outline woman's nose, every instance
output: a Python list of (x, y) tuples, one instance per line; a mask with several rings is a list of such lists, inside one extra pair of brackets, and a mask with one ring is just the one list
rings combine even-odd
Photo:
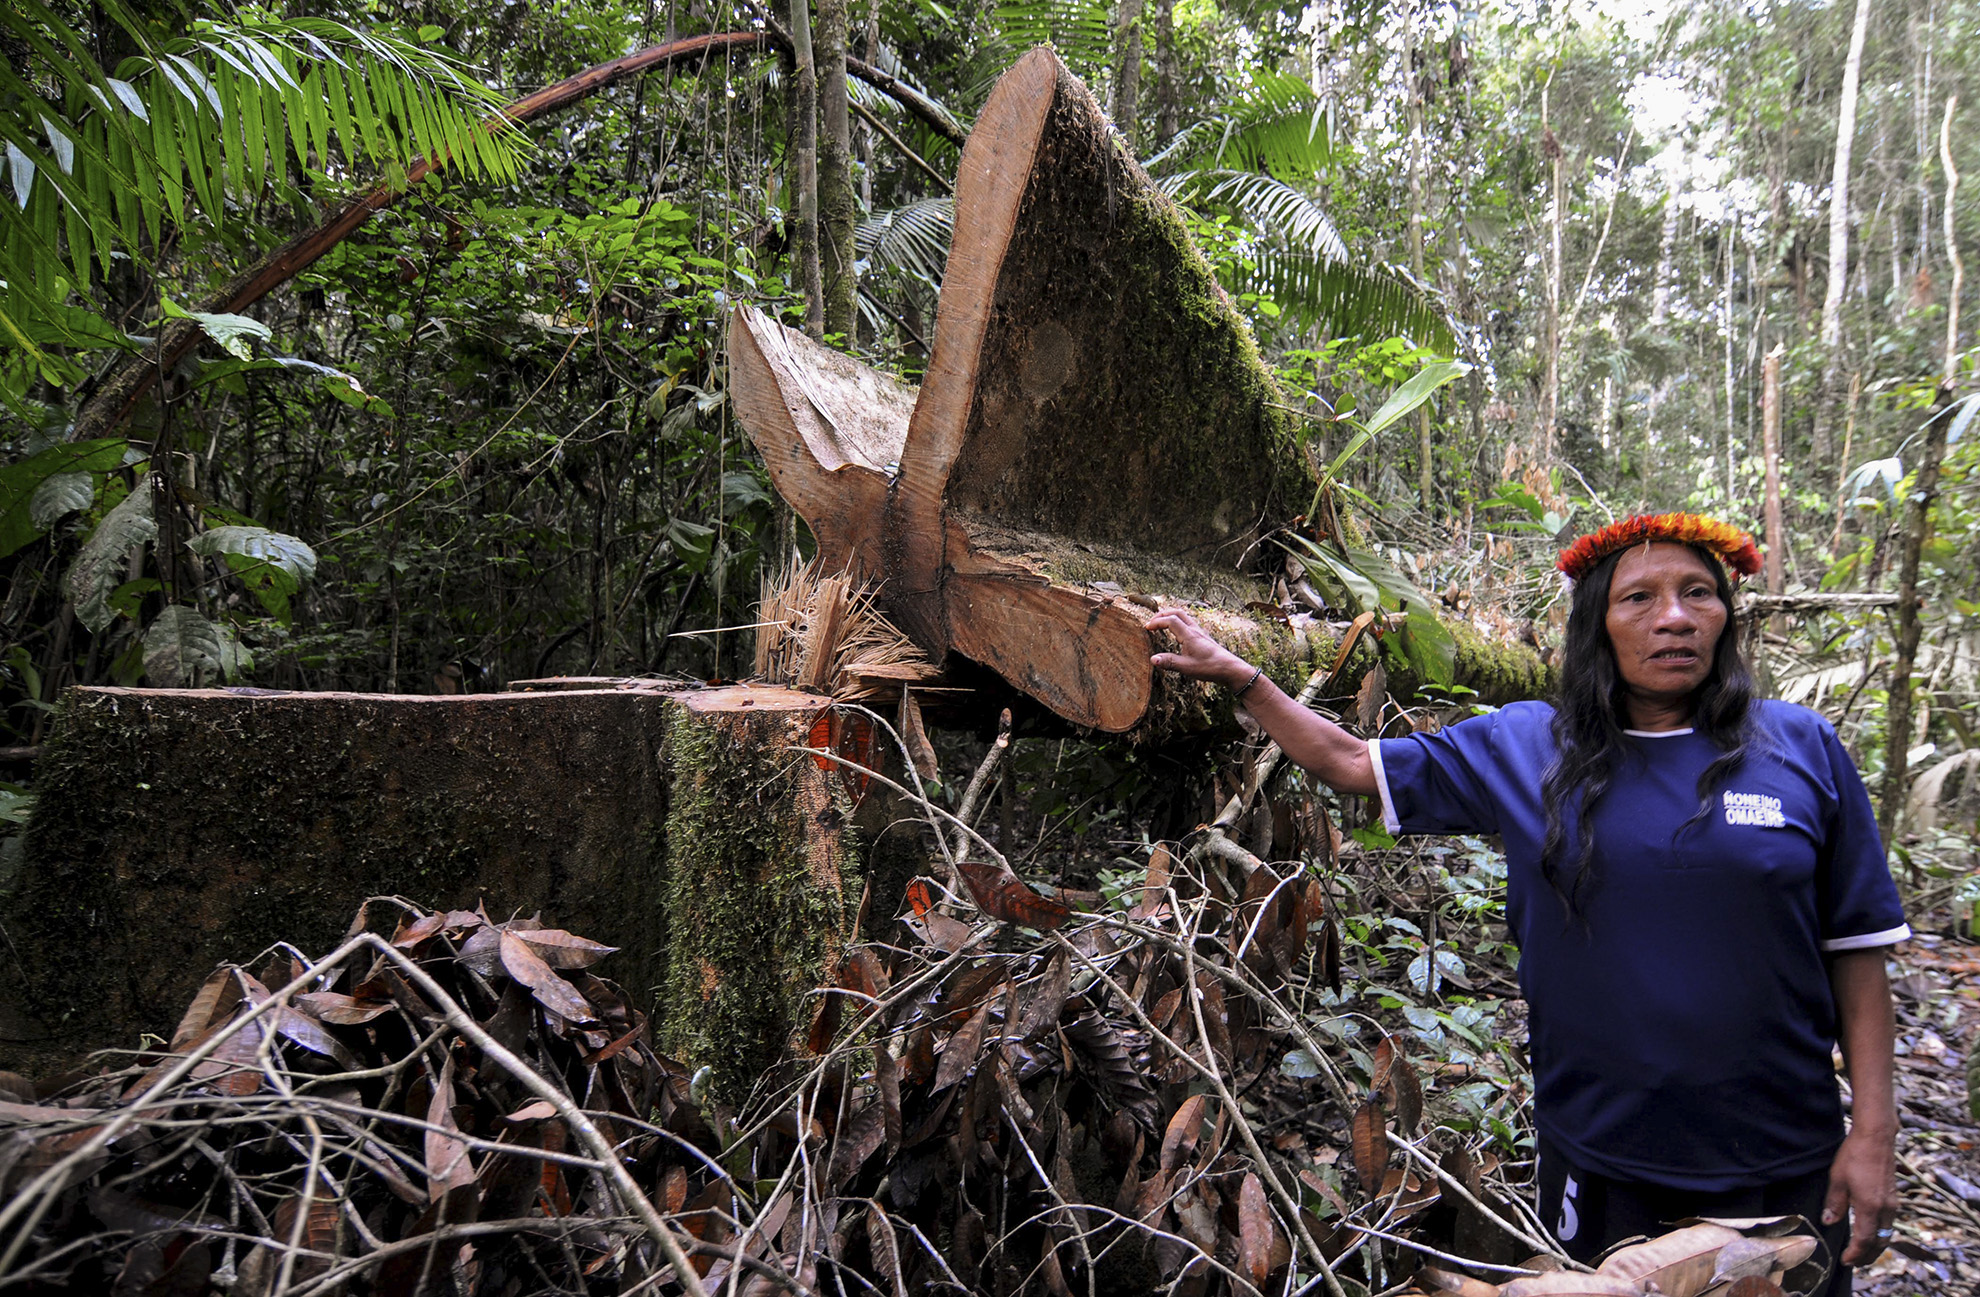
[(1658, 600), (1656, 624), (1658, 630), (1681, 631), (1692, 631), (1697, 629), (1697, 622), (1692, 610), (1680, 594), (1673, 593)]

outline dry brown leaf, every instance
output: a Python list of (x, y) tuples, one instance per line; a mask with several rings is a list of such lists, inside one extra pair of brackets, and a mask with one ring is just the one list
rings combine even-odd
[(1158, 1164), (1162, 1172), (1169, 1173), (1189, 1157), (1199, 1139), (1207, 1098), (1202, 1095), (1192, 1095), (1179, 1106), (1167, 1125), (1160, 1151)]
[(1025, 1010), (1021, 1031), (1022, 1037), (1027, 1040), (1035, 1039), (1057, 1026), (1070, 990), (1070, 959), (1062, 950), (1048, 962), (1045, 972), (1036, 984)]
[(977, 1008), (965, 1024), (949, 1037), (943, 1046), (932, 1089), (939, 1092), (960, 1080), (974, 1068), (981, 1057), (985, 1032), (991, 1010), (997, 998), (994, 994)]
[(1413, 1064), (1398, 1051), (1390, 1077), (1389, 1093), (1394, 1103), (1400, 1132), (1406, 1136), (1413, 1135), (1422, 1118), (1423, 1100), (1421, 1085)]
[(876, 1268), (891, 1286), (895, 1297), (906, 1297), (906, 1288), (901, 1270), (898, 1240), (894, 1227), (878, 1203), (869, 1200), (866, 1221), (869, 1250)]
[(393, 1006), (389, 1000), (375, 999), (362, 999), (335, 992), (321, 991), (302, 994), (295, 998), (295, 1005), (325, 1023), (336, 1025), (353, 1025), (367, 1022), (391, 1010)]
[(442, 930), (447, 918), (442, 913), (425, 914), (408, 926), (402, 924), (391, 940), (392, 945), (401, 949), (412, 949)]
[(234, 1009), (241, 999), (241, 989), (230, 967), (223, 967), (210, 974), (195, 995), (172, 1035), (168, 1048), (173, 1053), (184, 1053), (193, 1041), (207, 1033), (214, 1023), (231, 1018)]
[(517, 932), (517, 936), (548, 966), (555, 970), (572, 970), (590, 967), (618, 949), (557, 929), (537, 929)]
[(1173, 869), (1173, 857), (1165, 845), (1157, 844), (1152, 852), (1140, 900), (1131, 917), (1143, 921), (1155, 914), (1165, 899), (1165, 891), (1171, 880)]
[(1386, 1137), (1386, 1119), (1379, 1099), (1371, 1097), (1358, 1108), (1351, 1122), (1352, 1156), (1364, 1194), (1373, 1195), (1379, 1192), (1384, 1180), (1389, 1158), (1389, 1148)]
[(952, 953), (961, 949), (975, 933), (969, 925), (939, 911), (931, 910), (919, 919), (924, 924), (931, 944), (946, 952)]
[(1043, 931), (1053, 930), (1064, 924), (1072, 911), (1064, 903), (1041, 896), (1004, 867), (980, 862), (963, 861), (958, 863), (958, 869), (972, 897), (983, 912), (998, 920)]
[(1498, 1286), (1481, 1280), (1436, 1267), (1425, 1265), (1416, 1271), (1415, 1280), (1430, 1292), (1453, 1294), (1457, 1297), (1498, 1297), (1500, 1290)]
[(593, 1008), (569, 983), (555, 973), (515, 931), (505, 930), (500, 935), (499, 948), (502, 965), (517, 981), (528, 988), (539, 1003), (569, 1022), (595, 1021)]
[(453, 1115), (455, 1062), (451, 1052), (444, 1063), (440, 1077), (433, 1087), (426, 1114), (429, 1127), (424, 1134), (424, 1158), (429, 1184), (429, 1197), (437, 1203), (453, 1190), (471, 1185), (475, 1178), (475, 1169), (469, 1157), (469, 1146), (458, 1137), (459, 1129)]
[(1719, 1250), (1741, 1237), (1737, 1231), (1727, 1226), (1703, 1222), (1685, 1227), (1644, 1242), (1623, 1247), (1602, 1260), (1597, 1272), (1634, 1281), (1642, 1288), (1654, 1282), (1665, 1297), (1694, 1297), (1710, 1284)]
[(688, 1180), (685, 1167), (678, 1165), (669, 1168), (662, 1182), (661, 1201), (666, 1212), (670, 1214), (679, 1213), (685, 1204)]
[(1727, 1243), (1717, 1255), (1710, 1284), (1728, 1283), (1749, 1276), (1769, 1277), (1775, 1271), (1791, 1270), (1814, 1254), (1818, 1240), (1810, 1235), (1791, 1235), (1778, 1238), (1743, 1237)]
[(1499, 1288), (1500, 1297), (1642, 1297), (1643, 1289), (1633, 1282), (1611, 1276), (1557, 1272), (1513, 1280)]
[(898, 1064), (891, 1054), (887, 1043), (883, 1041), (874, 1047), (874, 1061), (875, 1088), (883, 1119), (884, 1144), (887, 1158), (891, 1162), (900, 1149), (902, 1138), (902, 1120)]
[(1365, 737), (1374, 737), (1380, 725), (1382, 712), (1387, 699), (1387, 681), (1385, 669), (1378, 662), (1365, 675), (1356, 696), (1356, 716), (1358, 725)]
[(1239, 1266), (1256, 1287), (1263, 1288), (1272, 1269), (1273, 1242), (1276, 1229), (1266, 1198), (1262, 1183), (1255, 1173), (1247, 1172), (1241, 1183), (1238, 1204), (1239, 1230)]
[(1396, 1053), (1394, 1043), (1384, 1034), (1371, 1054), (1371, 1075), (1369, 1091), (1371, 1097), (1379, 1096), (1389, 1089)]

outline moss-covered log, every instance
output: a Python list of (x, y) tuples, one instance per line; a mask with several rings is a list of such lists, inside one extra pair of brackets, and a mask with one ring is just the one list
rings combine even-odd
[[(218, 961), (251, 961), (281, 941), (309, 951), (333, 947), (366, 897), (402, 895), (427, 905), (542, 914), (557, 925), (622, 948), (604, 969), (655, 1010), (660, 1044), (733, 1080), (751, 1076), (786, 1047), (838, 945), (849, 937), (869, 878), (874, 812), (859, 809), (842, 774), (792, 754), (794, 745), (841, 739), (845, 721), (821, 698), (778, 688), (736, 688), (675, 693), (627, 689), (453, 697), (81, 689), (69, 693), (36, 776), (37, 802), (3, 920), (15, 957), (5, 967), (0, 1065), (33, 1074), (89, 1048), (137, 1045), (140, 1031), (167, 1034), (198, 983)], [(875, 880), (877, 904), (890, 914), (903, 882), (899, 869)]]

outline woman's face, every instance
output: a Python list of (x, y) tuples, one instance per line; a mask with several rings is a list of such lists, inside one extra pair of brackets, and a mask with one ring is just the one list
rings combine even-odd
[(1716, 578), (1705, 561), (1685, 545), (1659, 542), (1624, 551), (1613, 573), (1605, 623), (1621, 678), (1634, 699), (1670, 704), (1688, 700), (1709, 678), (1719, 638), (1726, 628), (1727, 609), (1718, 596)]

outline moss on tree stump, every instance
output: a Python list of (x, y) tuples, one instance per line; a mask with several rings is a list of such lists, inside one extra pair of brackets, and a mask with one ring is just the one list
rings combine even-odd
[[(283, 941), (309, 954), (333, 947), (366, 897), (398, 894), (427, 905), (529, 913), (622, 949), (602, 969), (653, 1009), (660, 1044), (736, 1083), (777, 1057), (806, 1022), (808, 995), (853, 929), (874, 841), (845, 777), (791, 750), (813, 736), (835, 742), (842, 727), (823, 698), (777, 688), (666, 692), (626, 689), (452, 697), (84, 689), (70, 691), (37, 775), (37, 802), (3, 920), (15, 952), (0, 983), (0, 1066), (42, 1073), (92, 1048), (137, 1046), (140, 1032), (167, 1034), (198, 984), (219, 961), (248, 962)], [(876, 905), (898, 901), (905, 860), (876, 883)]]

